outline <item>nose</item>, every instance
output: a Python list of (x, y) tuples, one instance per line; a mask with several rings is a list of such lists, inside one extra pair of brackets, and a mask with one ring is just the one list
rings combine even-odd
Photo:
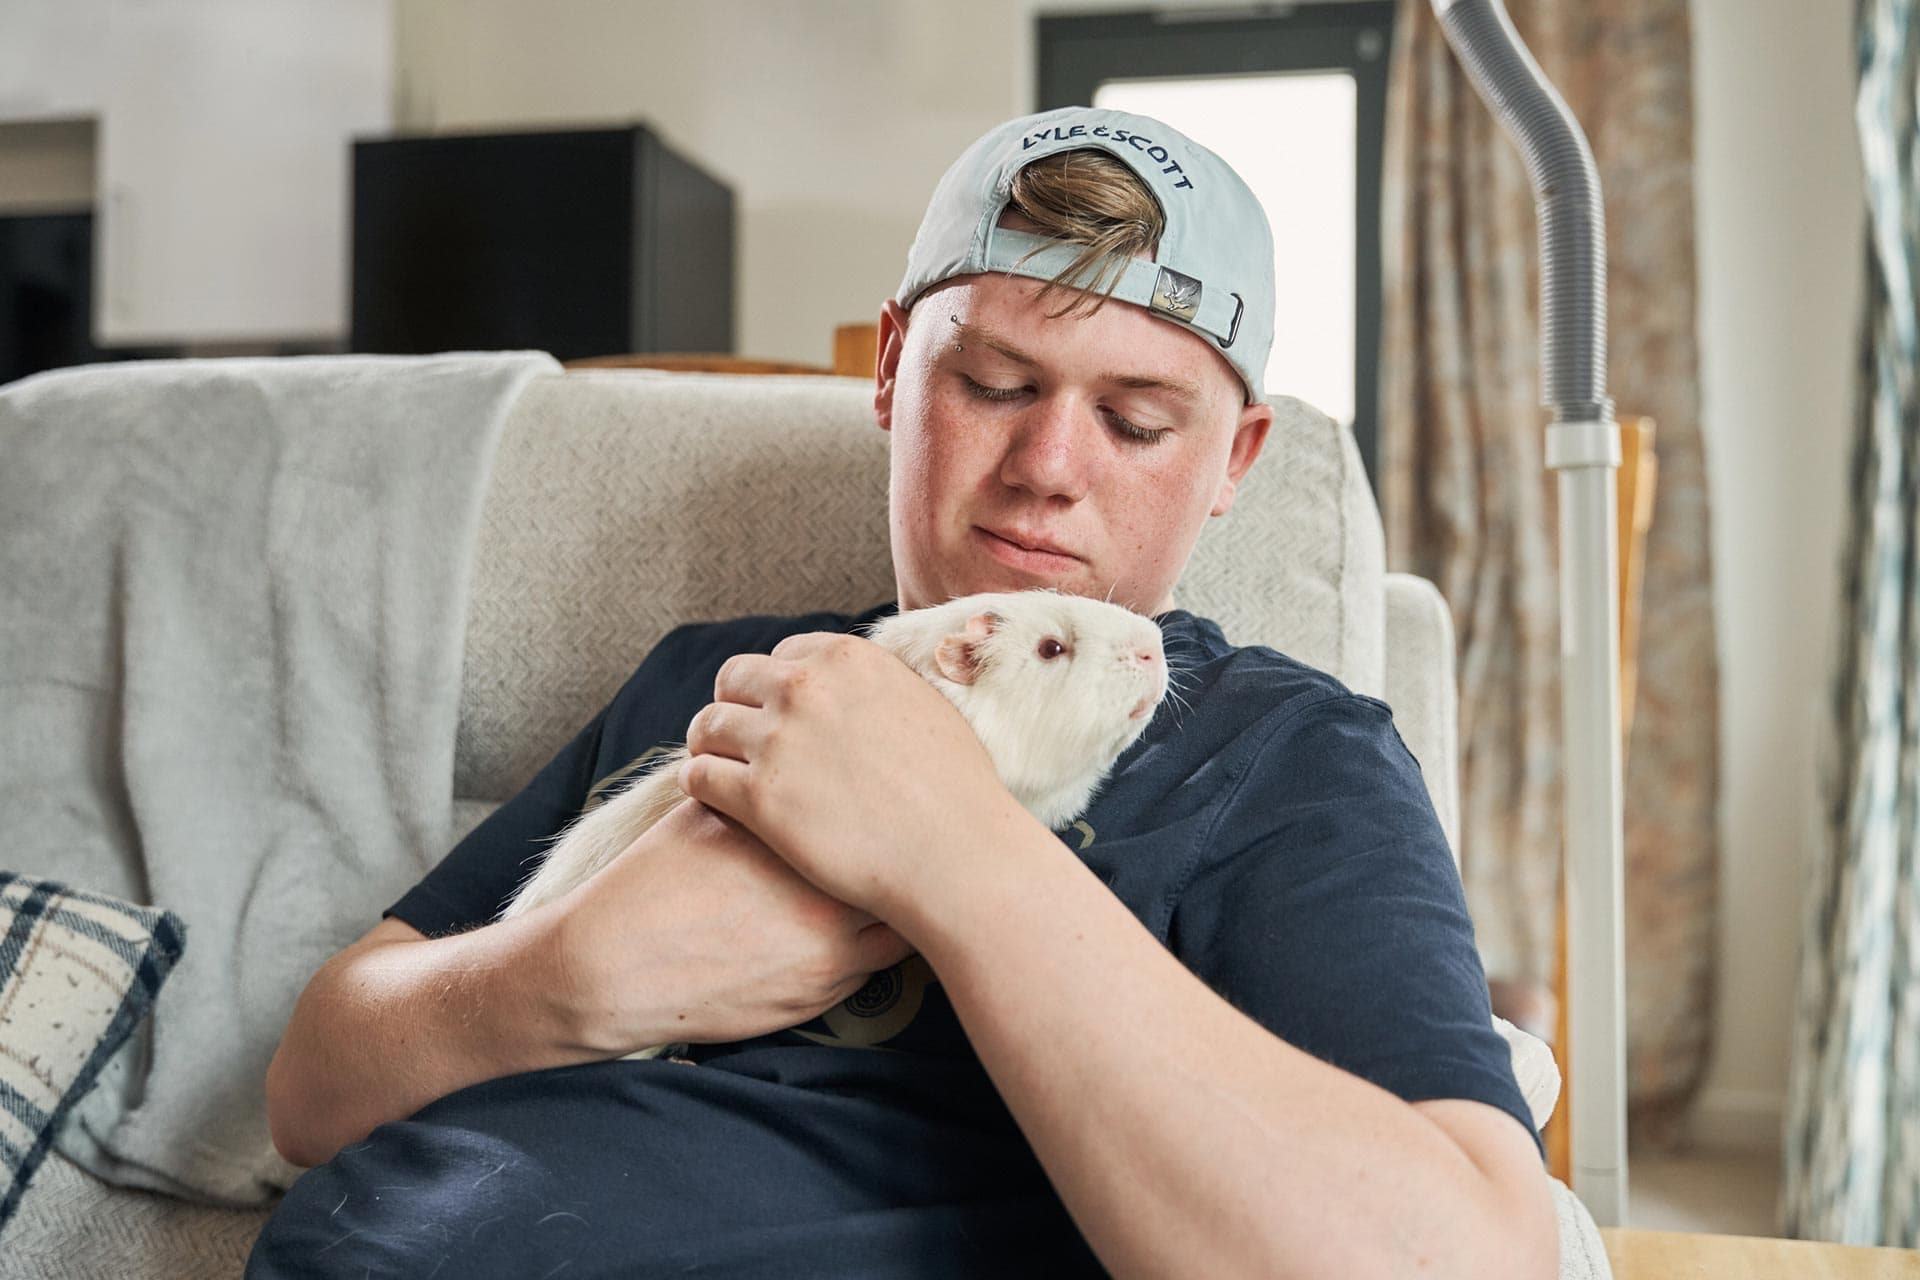
[(1088, 448), (1090, 412), (1077, 408), (1070, 395), (1041, 396), (1019, 422), (1003, 457), (1000, 476), (1004, 483), (1044, 498), (1060, 497), (1076, 502), (1086, 497), (1091, 487), (1092, 455)]

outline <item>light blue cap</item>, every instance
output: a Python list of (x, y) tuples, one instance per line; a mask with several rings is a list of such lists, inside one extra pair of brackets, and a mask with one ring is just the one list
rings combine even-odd
[(1031, 162), (1063, 151), (1092, 148), (1113, 154), (1137, 174), (1159, 202), (1167, 223), (1152, 262), (1137, 258), (1129, 264), (1111, 295), (1189, 329), (1214, 345), (1241, 375), (1250, 403), (1264, 401), (1263, 375), (1272, 344), (1275, 308), (1272, 233), (1259, 201), (1236, 172), (1212, 152), (1158, 120), (1109, 109), (1067, 107), (1010, 121), (992, 130), (969, 147), (939, 181), (911, 249), (906, 275), (894, 298), (906, 308), (930, 287), (957, 276), (1000, 271), (1049, 281), (1072, 262), (1083, 247), (995, 226), (1007, 204), (1014, 175)]

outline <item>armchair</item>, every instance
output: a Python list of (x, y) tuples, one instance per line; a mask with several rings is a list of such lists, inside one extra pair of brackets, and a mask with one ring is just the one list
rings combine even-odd
[[(887, 439), (871, 422), (871, 382), (849, 378), (584, 369), (532, 376), (509, 409), (481, 511), (466, 621), (448, 846), (512, 794), (611, 696), (657, 639), (682, 622), (746, 614), (862, 609), (892, 596), (885, 507)], [(1231, 640), (1272, 645), (1389, 701), (1450, 838), (1458, 837), (1453, 642), (1446, 606), (1429, 582), (1384, 571), (1380, 521), (1348, 432), (1302, 402), (1282, 400), (1265, 457), (1242, 484), (1235, 511), (1204, 534), (1177, 595), (1181, 605), (1217, 620)], [(107, 1184), (55, 1153), (37, 1173), (0, 1245), (26, 1273), (128, 1277), (236, 1274), (271, 1205), (225, 1209)], [(1565, 1278), (1608, 1275), (1604, 1250), (1586, 1212), (1558, 1182)], [(169, 903), (189, 919), (193, 904)]]

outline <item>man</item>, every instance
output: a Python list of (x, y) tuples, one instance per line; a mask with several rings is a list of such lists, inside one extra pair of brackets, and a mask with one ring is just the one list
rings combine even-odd
[[(1268, 650), (1232, 648), (1212, 624), (1174, 607), (1172, 590), (1207, 517), (1226, 513), (1272, 422), (1260, 383), (1272, 330), (1271, 238), (1256, 201), (1226, 165), (1157, 120), (1077, 108), (1008, 123), (975, 143), (942, 180), (881, 323), (876, 418), (892, 435), (890, 514), (900, 609), (983, 590), (1046, 587), (1111, 598), (1158, 617), (1192, 711), (1158, 717), (1119, 763), (1070, 846), (1014, 803), (957, 711), (895, 658), (852, 633), (885, 610), (685, 628), (663, 641), (606, 711), (361, 940), (324, 967), (300, 999), (267, 1081), (276, 1144), (310, 1166), (257, 1244), (249, 1274), (447, 1274), (976, 1275), (1551, 1276), (1556, 1227), (1537, 1142), (1490, 1014), (1457, 876), (1419, 776), (1381, 704)], [(581, 889), (511, 921), (488, 924), (541, 842), (652, 746), (685, 738), (693, 754), (681, 782), (692, 798)], [(659, 1042), (687, 1042), (696, 1065), (615, 1058)]]

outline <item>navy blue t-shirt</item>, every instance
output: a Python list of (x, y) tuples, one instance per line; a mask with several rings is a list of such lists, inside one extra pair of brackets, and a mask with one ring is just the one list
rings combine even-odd
[[(811, 1023), (745, 1041), (692, 1047), (693, 1067), (663, 1060), (605, 1061), (516, 1075), (461, 1089), (347, 1148), (297, 1181), (255, 1245), (248, 1276), (311, 1274), (483, 1277), (563, 1275), (854, 1276), (1095, 1275), (1102, 1274), (979, 1063), (935, 975), (917, 955)], [(1180, 699), (1165, 701), (1079, 821), (1057, 833), (1172, 952), (1222, 996), (1287, 1042), (1411, 1101), (1456, 1097), (1490, 1103), (1534, 1131), (1491, 1010), (1459, 878), (1420, 774), (1383, 704), (1269, 648), (1231, 646), (1214, 623), (1177, 609), (1159, 618)], [(495, 812), (386, 913), (433, 937), (491, 922), (553, 836), (589, 799), (683, 739), (725, 659), (806, 631), (855, 631), (894, 608), (886, 604), (855, 618), (829, 613), (682, 627), (662, 640), (609, 705), (514, 798)]]

